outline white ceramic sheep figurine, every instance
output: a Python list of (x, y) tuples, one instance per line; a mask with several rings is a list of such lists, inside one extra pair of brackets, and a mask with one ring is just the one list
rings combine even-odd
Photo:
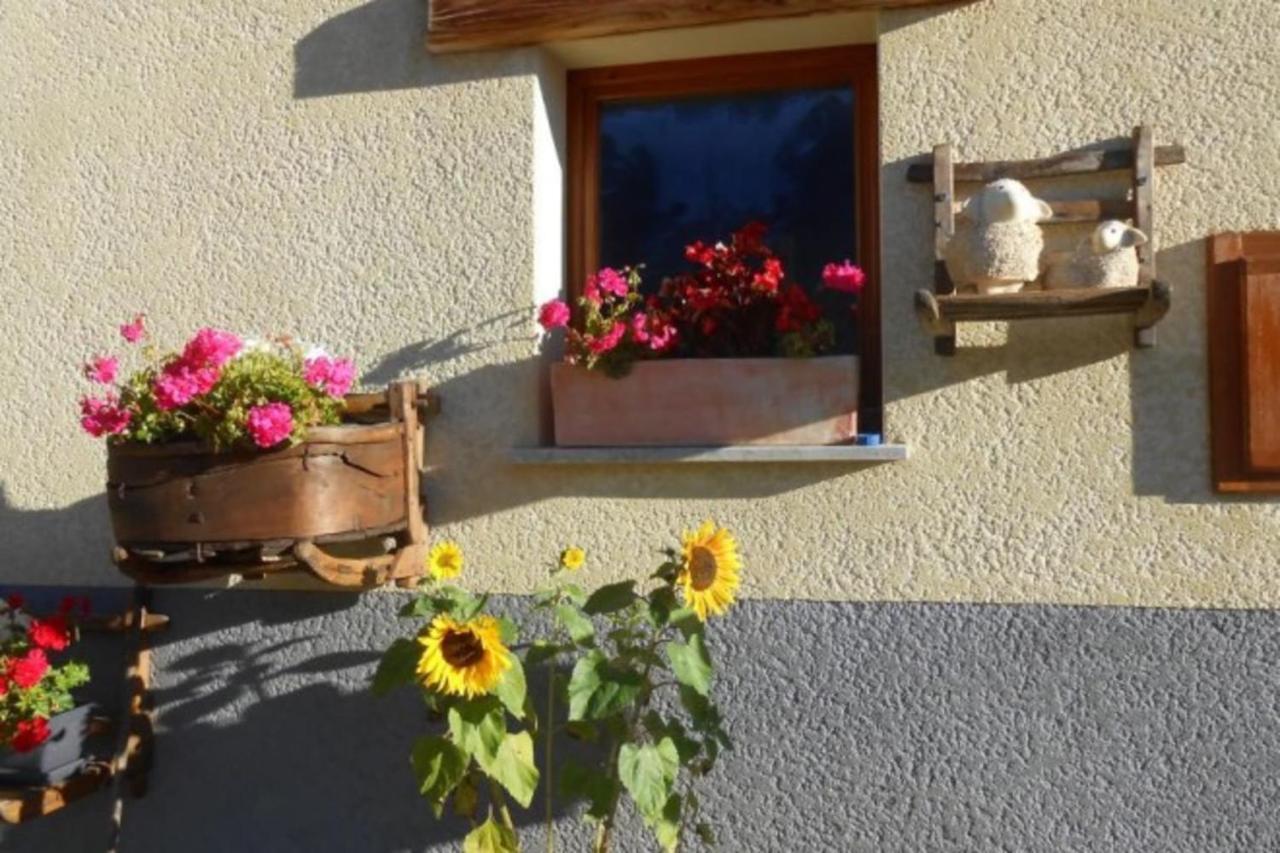
[(1006, 293), (1021, 290), (1024, 285), (1039, 278), (1041, 256), (1044, 250), (1044, 238), (1039, 223), (1053, 217), (1053, 212), (1047, 203), (1035, 197), (1021, 181), (1002, 179), (989, 184), (969, 199), (957, 217), (955, 233), (945, 248), (944, 257), (949, 275), (958, 290), (975, 289), (982, 293)]
[(1050, 261), (1044, 279), (1046, 289), (1059, 289), (1105, 287), (1133, 287), (1139, 285), (1140, 265), (1136, 248), (1148, 243), (1148, 236), (1138, 229), (1118, 220), (1109, 220), (1099, 224), (1088, 239), (1081, 241), (1073, 253), (1068, 253)]

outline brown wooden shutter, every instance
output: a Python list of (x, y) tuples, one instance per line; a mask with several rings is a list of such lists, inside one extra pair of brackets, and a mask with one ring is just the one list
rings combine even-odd
[(1280, 493), (1280, 231), (1217, 235), (1209, 243), (1208, 311), (1214, 474), (1216, 488), (1221, 492)]

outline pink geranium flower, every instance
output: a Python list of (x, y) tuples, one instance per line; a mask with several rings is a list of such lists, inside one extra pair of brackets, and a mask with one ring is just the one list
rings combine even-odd
[(194, 366), (184, 357), (166, 366), (153, 383), (153, 390), (158, 410), (168, 411), (184, 406), (196, 397), (211, 391), (222, 375), (217, 367), (209, 366)]
[(127, 429), (132, 416), (130, 411), (120, 406), (118, 398), (113, 393), (102, 398), (86, 397), (81, 400), (81, 427), (94, 438), (109, 435), (116, 435)]
[(564, 301), (555, 299), (544, 304), (540, 309), (538, 321), (545, 330), (549, 331), (553, 329), (565, 327), (568, 323), (570, 318), (570, 309)]
[(121, 325), (120, 330), (121, 335), (128, 343), (136, 343), (142, 340), (146, 334), (144, 314), (137, 314), (131, 322)]
[(202, 328), (185, 346), (181, 359), (193, 368), (211, 367), (219, 368), (234, 357), (243, 346), (242, 340), (232, 333), (210, 328)]
[(119, 359), (113, 356), (96, 356), (86, 364), (84, 370), (86, 377), (95, 382), (106, 385), (112, 384), (118, 375)]
[(605, 267), (592, 276), (588, 278), (584, 292), (584, 296), (592, 302), (599, 303), (602, 299), (601, 293), (609, 294), (618, 297), (625, 297), (630, 289), (626, 277), (616, 270)]
[(822, 274), (824, 286), (832, 290), (856, 295), (860, 293), (865, 286), (866, 276), (863, 270), (846, 259), (842, 264), (829, 263), (825, 266)]
[(352, 359), (334, 359), (328, 356), (320, 355), (306, 360), (304, 367), (304, 379), (313, 387), (335, 397), (342, 397), (350, 390), (355, 378), (355, 367)]
[(268, 448), (280, 443), (291, 435), (294, 425), (294, 420), (291, 408), (286, 403), (275, 402), (254, 407), (249, 411), (246, 421), (246, 428), (254, 442), (261, 448)]
[(623, 323), (615, 321), (609, 329), (603, 335), (589, 340), (587, 345), (591, 352), (598, 355), (602, 355), (616, 348), (623, 338), (627, 328)]

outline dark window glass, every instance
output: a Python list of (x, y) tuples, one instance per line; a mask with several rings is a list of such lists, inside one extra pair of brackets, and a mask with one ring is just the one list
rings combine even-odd
[(784, 260), (789, 277), (815, 292), (824, 263), (851, 257), (857, 263), (854, 172), (854, 95), (847, 86), (602, 105), (600, 117), (601, 196), (600, 201), (600, 261), (605, 267), (645, 263), (646, 289), (656, 289), (662, 278), (687, 269), (682, 247), (696, 240), (713, 243), (752, 219), (769, 225), (768, 244)]

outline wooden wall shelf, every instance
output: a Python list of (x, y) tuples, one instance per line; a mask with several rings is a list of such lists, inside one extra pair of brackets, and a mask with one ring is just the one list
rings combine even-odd
[[(1015, 321), (1024, 319), (1132, 314), (1137, 347), (1155, 346), (1155, 326), (1171, 308), (1172, 289), (1156, 277), (1153, 213), (1157, 167), (1185, 163), (1185, 150), (1179, 145), (1155, 146), (1153, 128), (1144, 125), (1135, 129), (1131, 147), (1103, 147), (1067, 152), (1043, 159), (954, 163), (951, 145), (936, 146), (931, 162), (913, 164), (908, 168), (907, 181), (934, 184), (935, 258), (934, 289), (917, 291), (914, 308), (925, 332), (935, 338), (935, 351), (941, 355), (955, 355), (957, 322)], [(945, 246), (954, 234), (959, 203), (955, 191), (956, 182), (986, 183), (1004, 178), (1023, 180), (1069, 177), (1112, 171), (1132, 171), (1131, 199), (1099, 198), (1049, 202), (1055, 216), (1045, 224), (1090, 223), (1114, 219), (1129, 220), (1151, 239), (1138, 250), (1143, 286), (1128, 288), (1100, 288), (1046, 291), (1032, 290), (996, 295), (957, 292), (944, 263)]]
[(922, 323), (934, 334), (947, 334), (951, 324), (959, 322), (979, 322), (1062, 317), (1134, 314), (1136, 329), (1148, 329), (1160, 321), (1171, 307), (1171, 288), (1162, 281), (1148, 287), (1082, 289), (1078, 290), (1032, 291), (1008, 294), (952, 294), (938, 295), (928, 290), (919, 290), (916, 295), (916, 309)]

